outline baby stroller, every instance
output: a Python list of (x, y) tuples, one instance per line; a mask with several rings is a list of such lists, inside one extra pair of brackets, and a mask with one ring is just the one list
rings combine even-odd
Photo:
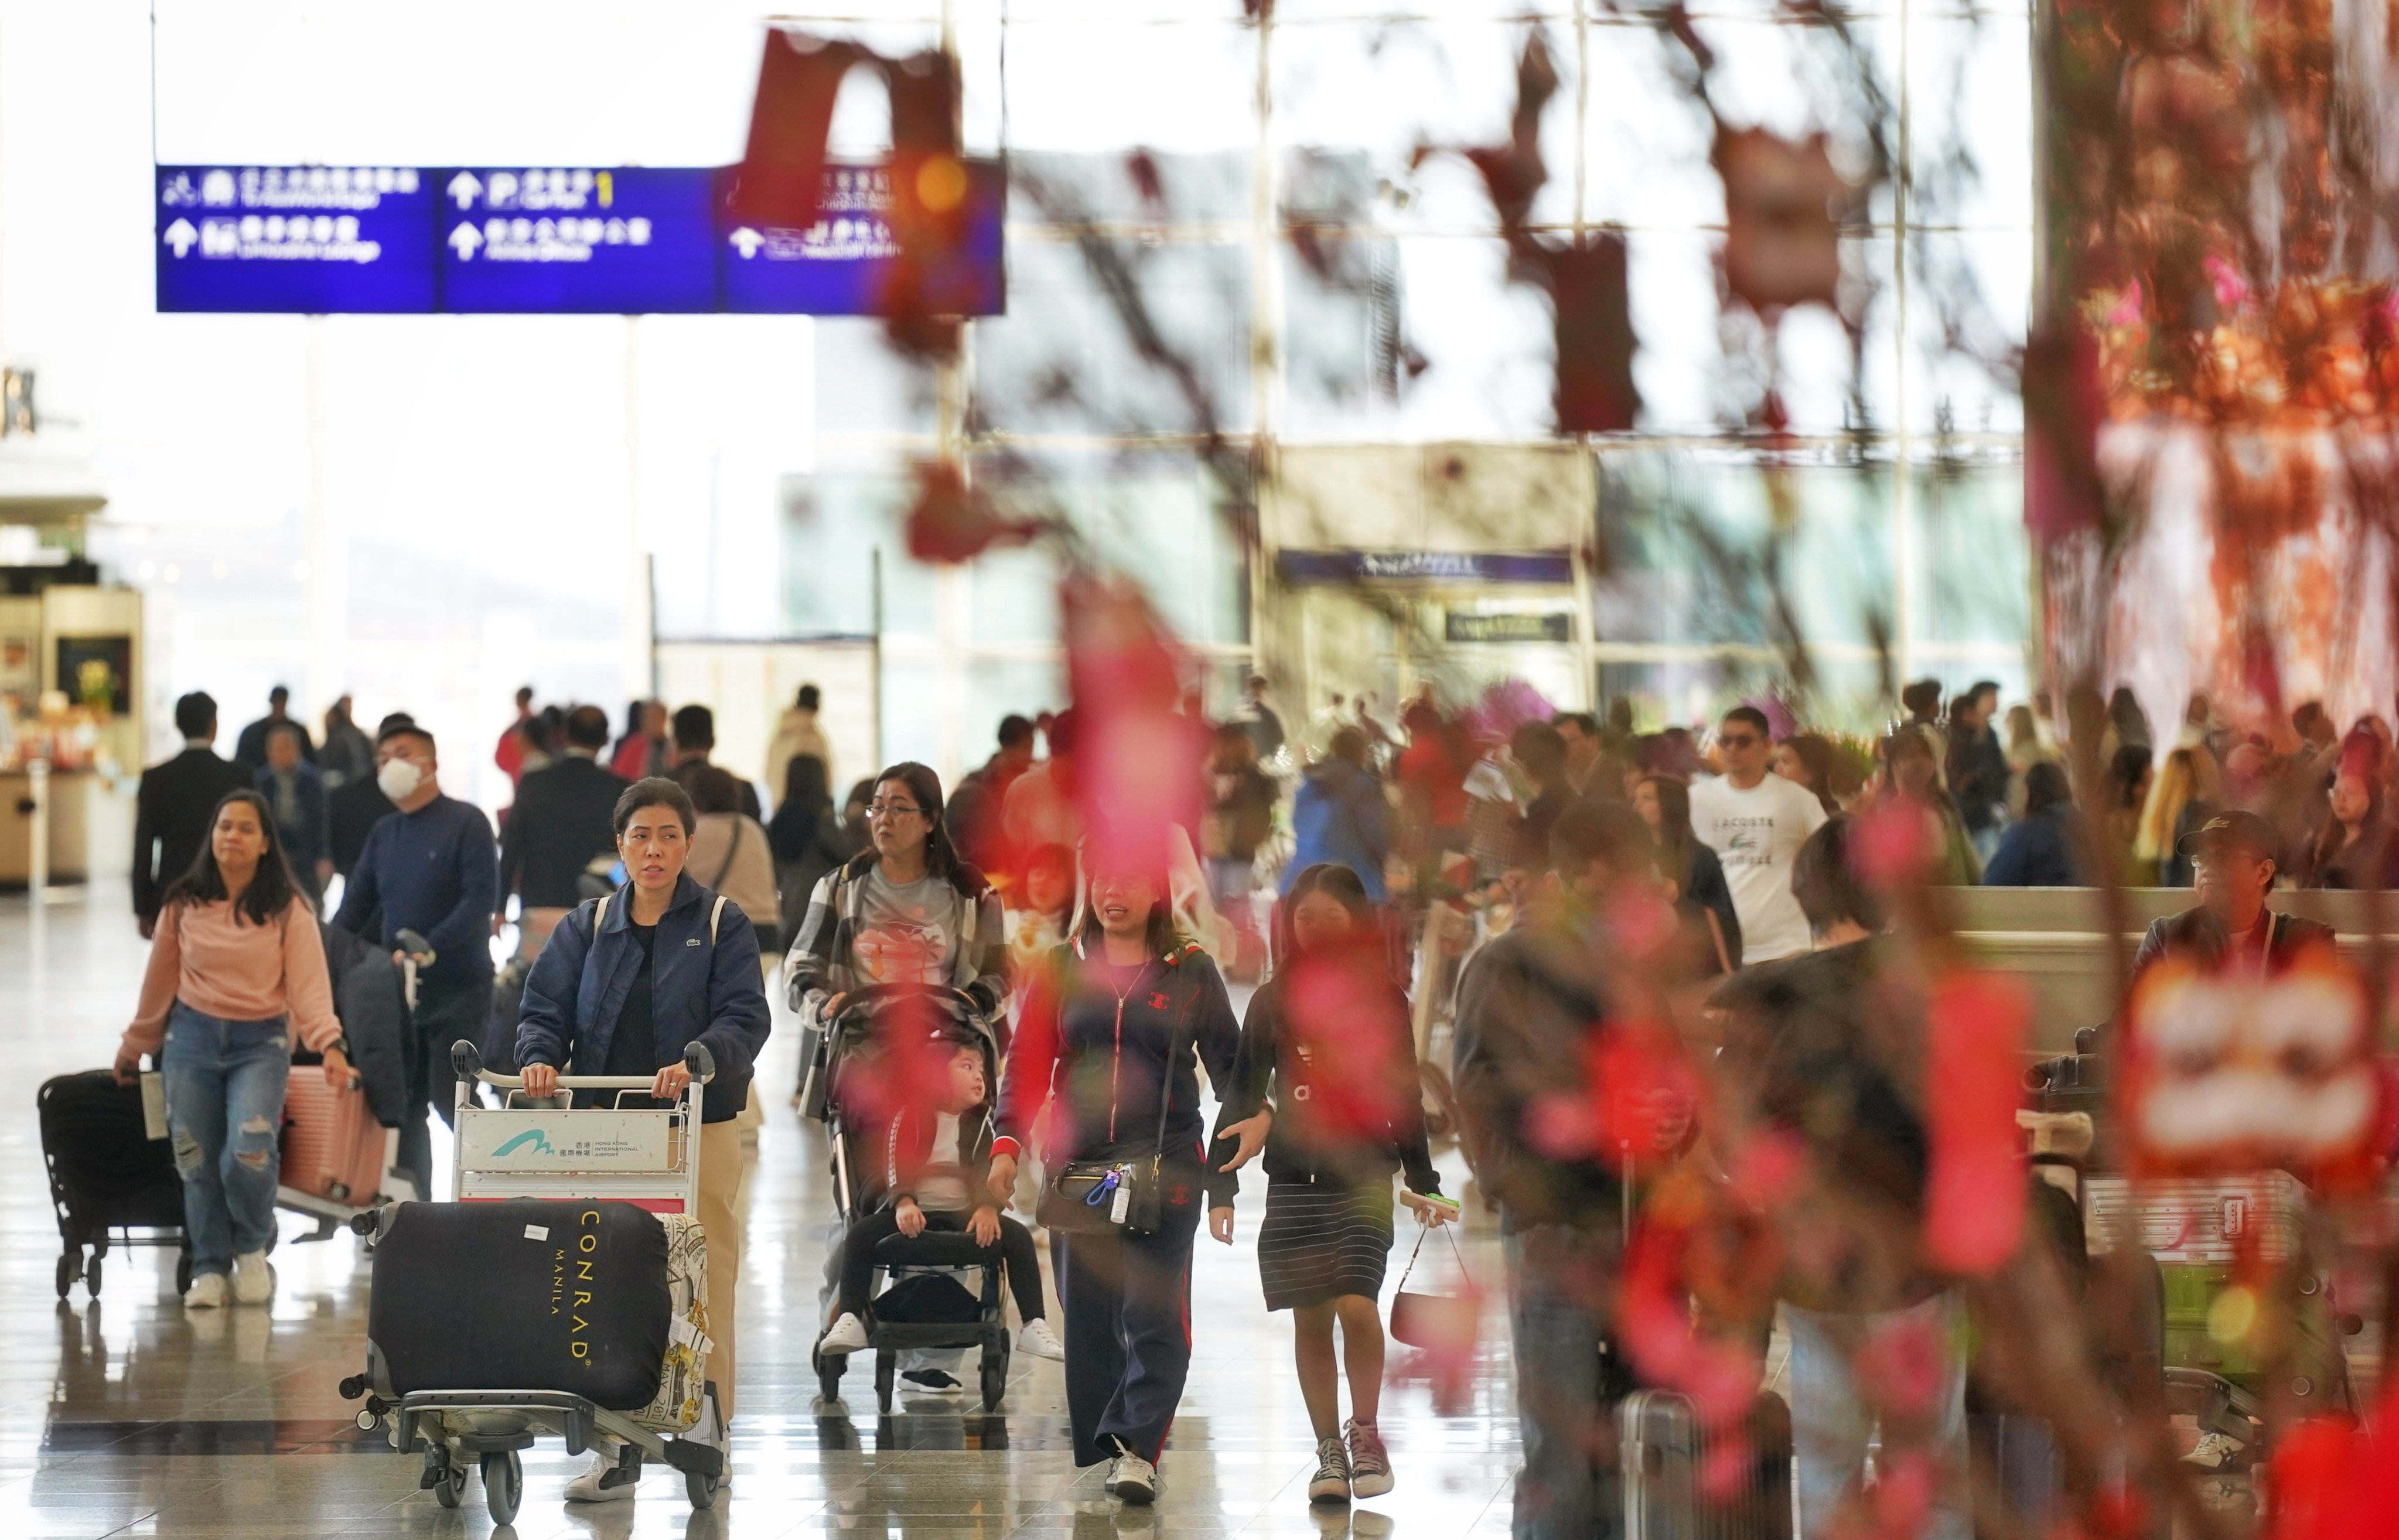
[[(879, 1412), (891, 1412), (898, 1354), (906, 1349), (981, 1348), (979, 1388), (983, 1411), (995, 1411), (1005, 1391), (1011, 1345), (1004, 1317), (1001, 1271), (968, 1234), (928, 1230), (914, 1237), (893, 1235), (877, 1243), (867, 1309), (861, 1318), (876, 1360), (875, 1386)], [(945, 987), (899, 984), (869, 986), (853, 992), (837, 1016), (804, 1045), (803, 1111), (824, 1121), (831, 1148), (835, 1204), (845, 1226), (858, 1219), (860, 1141), (873, 1138), (860, 1124), (858, 1087), (900, 1029), (913, 1033), (929, 1023), (942, 1038), (982, 1051), (986, 1084), (996, 1094), (1002, 1047), (997, 1032), (966, 993)], [(812, 1353), (824, 1400), (836, 1400), (850, 1354)]]

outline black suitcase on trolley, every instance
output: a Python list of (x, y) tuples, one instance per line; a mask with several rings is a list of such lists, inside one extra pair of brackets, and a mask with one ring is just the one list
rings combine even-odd
[(614, 1412), (643, 1410), (656, 1398), (670, 1338), (671, 1304), (666, 1230), (656, 1216), (626, 1202), (515, 1199), (493, 1202), (401, 1204), (373, 1248), (368, 1336), (381, 1381), (396, 1395), (436, 1390), (528, 1390), (573, 1393)]
[(96, 1070), (57, 1076), (42, 1084), (37, 1094), (39, 1130), (50, 1191), (63, 1247), (56, 1270), (57, 1295), (63, 1300), (79, 1277), (93, 1296), (99, 1291), (102, 1259), (112, 1243), (171, 1245), (181, 1248), (177, 1284), (179, 1293), (189, 1285), (190, 1253), (183, 1233), (183, 1184), (172, 1159), (170, 1140), (148, 1138), (139, 1085), (119, 1085), (110, 1070)]

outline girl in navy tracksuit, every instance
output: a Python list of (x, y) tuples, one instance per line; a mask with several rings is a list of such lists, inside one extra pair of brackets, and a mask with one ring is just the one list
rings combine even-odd
[[(1029, 993), (1003, 1074), (991, 1167), (991, 1191), (1003, 1196), (1012, 1191), (1018, 1153), (1042, 1109), (1055, 1100), (1045, 1159), (1053, 1171), (1070, 1161), (1137, 1158), (1163, 1149), (1162, 1223), (1151, 1236), (1051, 1232), (1053, 1271), (1064, 1330), (1069, 1412), (1078, 1466), (1112, 1461), (1108, 1489), (1132, 1504), (1154, 1499), (1158, 1461), (1184, 1387), (1189, 1361), (1189, 1269), (1203, 1194), (1215, 1238), (1230, 1243), (1236, 1178), (1205, 1151), (1197, 1067), (1204, 1062), (1213, 1085), (1229, 1087), (1240, 1034), (1221, 978), (1208, 954), (1173, 932), (1162, 874), (1099, 871), (1091, 875), (1086, 918)], [(1160, 1142), (1161, 1087), (1168, 1096)]]

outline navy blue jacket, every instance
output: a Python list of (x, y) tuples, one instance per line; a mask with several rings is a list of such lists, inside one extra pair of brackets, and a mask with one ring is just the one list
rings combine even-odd
[[(716, 895), (684, 873), (656, 930), (652, 982), (652, 1031), (662, 1049), (671, 1045), (677, 1055), (693, 1041), (708, 1047), (716, 1070), (703, 1095), (703, 1122), (717, 1123), (739, 1115), (746, 1101), (755, 1061), (772, 1027), (755, 930), (737, 905), (725, 903), (712, 945), (709, 926)], [(551, 932), (524, 984), (517, 1036), (518, 1064), (544, 1063), (579, 1074), (603, 1074), (614, 1031), (641, 966), (630, 922), (630, 883), (617, 888), (595, 934), (596, 899), (583, 902)]]
[[(1054, 951), (1026, 999), (1000, 1080), (993, 1152), (1016, 1154), (1045, 1106), (1054, 1101), (1046, 1155), (1051, 1162), (1136, 1157), (1159, 1149), (1160, 1111), (1165, 1111), (1163, 1152), (1174, 1160), (1206, 1164), (1202, 1183), (1212, 1208), (1230, 1204), (1239, 1186), (1238, 1174), (1218, 1171), (1223, 1157), (1206, 1158), (1199, 1072), (1203, 1065), (1221, 1100), (1233, 1089), (1241, 1032), (1213, 961), (1195, 944), (1178, 939), (1163, 957), (1150, 963), (1120, 1000), (1103, 968), (1084, 963), (1080, 938)], [(1170, 1099), (1161, 1110), (1160, 1087)]]

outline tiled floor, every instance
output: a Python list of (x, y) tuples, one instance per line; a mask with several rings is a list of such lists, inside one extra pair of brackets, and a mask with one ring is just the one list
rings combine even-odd
[[(1289, 1364), (1289, 1320), (1263, 1311), (1253, 1249), (1264, 1188), (1254, 1179), (1230, 1251), (1201, 1239), (1194, 1290), (1195, 1361), (1155, 1510), (1123, 1510), (1071, 1463), (1058, 1366), (1018, 1356), (1002, 1411), (988, 1416), (920, 1402), (878, 1421), (868, 1370), (852, 1370), (847, 1406), (819, 1407), (810, 1362), (826, 1197), (821, 1141), (774, 1095), (761, 1142), (742, 1286), (743, 1378), (733, 1491), (713, 1513), (692, 1512), (671, 1473), (653, 1469), (636, 1504), (576, 1509), (558, 1500), (573, 1465), (554, 1443), (529, 1455), (518, 1535), (956, 1536), (1453, 1536), (1505, 1533), (1516, 1443), (1501, 1320), (1487, 1321), (1482, 1374), (1463, 1415), (1438, 1416), (1422, 1384), (1391, 1385), (1382, 1418), (1401, 1477), (1394, 1493), (1350, 1509), (1312, 1510), (1304, 1496), (1313, 1444)], [(477, 1485), (454, 1512), (415, 1490), (419, 1464), (357, 1431), (335, 1383), (360, 1367), (368, 1289), (352, 1238), (295, 1245), (308, 1223), (287, 1218), (274, 1307), (185, 1315), (172, 1297), (171, 1252), (111, 1252), (100, 1300), (55, 1303), (51, 1273), (60, 1247), (42, 1174), (33, 1093), (47, 1075), (105, 1064), (131, 1006), (143, 954), (122, 889), (102, 888), (32, 914), (22, 895), (0, 897), (0, 1054), (16, 1089), (0, 1098), (0, 1540), (59, 1536), (480, 1535), (493, 1532)], [(763, 1081), (779, 1091), (793, 1080), (789, 1036), (772, 1049)], [(1469, 1265), (1497, 1282), (1497, 1244), (1486, 1235), (1469, 1243)]]

